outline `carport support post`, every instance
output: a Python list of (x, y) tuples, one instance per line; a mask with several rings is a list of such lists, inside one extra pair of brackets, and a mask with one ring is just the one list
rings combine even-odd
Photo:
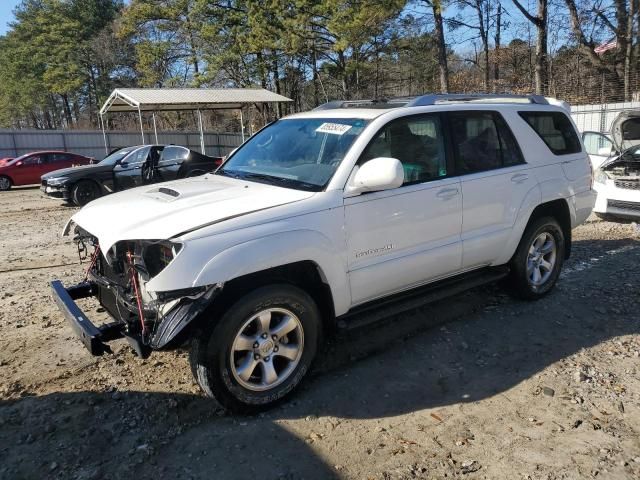
[(155, 142), (157, 146), (159, 144), (158, 139), (157, 129), (156, 122), (155, 112), (152, 113), (153, 125), (154, 128)]
[(206, 156), (205, 145), (203, 129), (203, 125), (201, 111), (202, 110), (198, 109), (198, 115), (199, 123), (200, 135), (201, 153)]
[(104, 121), (102, 112), (101, 114), (100, 112), (100, 119), (101, 127), (103, 135), (104, 144), (105, 148), (105, 154), (108, 155), (109, 151), (108, 147)]
[(138, 105), (138, 110), (140, 126), (141, 130), (142, 144), (143, 146), (145, 144), (144, 131), (142, 119), (142, 116), (140, 107)]
[(241, 106), (240, 109), (240, 117), (241, 129), (241, 133), (242, 143), (244, 143), (245, 139), (245, 133), (243, 115), (243, 110)]

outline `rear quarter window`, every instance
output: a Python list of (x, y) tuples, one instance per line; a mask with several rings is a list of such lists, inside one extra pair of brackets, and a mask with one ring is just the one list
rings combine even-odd
[(557, 112), (550, 112), (520, 111), (519, 114), (537, 134), (551, 151), (554, 155), (564, 155), (581, 152), (582, 148), (579, 139), (571, 122), (565, 113)]

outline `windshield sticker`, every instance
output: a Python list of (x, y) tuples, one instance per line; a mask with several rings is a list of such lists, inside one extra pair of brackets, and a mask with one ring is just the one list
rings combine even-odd
[(341, 124), (333, 123), (324, 123), (316, 129), (316, 132), (329, 134), (342, 135), (353, 127), (350, 125)]

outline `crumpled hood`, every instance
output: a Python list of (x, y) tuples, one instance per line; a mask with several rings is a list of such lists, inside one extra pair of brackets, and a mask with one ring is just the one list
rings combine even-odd
[(93, 172), (97, 172), (103, 170), (112, 170), (114, 165), (107, 165), (89, 164), (91, 165), (76, 166), (63, 169), (56, 170), (46, 174), (42, 175), (41, 179), (46, 180), (52, 178), (62, 177), (66, 177), (83, 176), (89, 170)]
[(107, 252), (115, 243), (124, 240), (145, 240), (168, 239), (189, 231), (230, 218), (273, 207), (310, 198), (314, 193), (235, 179), (216, 175), (208, 174), (203, 176), (141, 187), (106, 196), (91, 202), (74, 215), (65, 228), (63, 234), (68, 233), (71, 221), (98, 238), (103, 252)]

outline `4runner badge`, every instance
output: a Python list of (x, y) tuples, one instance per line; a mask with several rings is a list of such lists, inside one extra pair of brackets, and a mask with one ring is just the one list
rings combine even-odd
[(356, 259), (362, 257), (376, 254), (391, 250), (394, 248), (393, 244), (389, 244), (382, 247), (370, 249), (358, 252), (356, 252), (355, 257)]

